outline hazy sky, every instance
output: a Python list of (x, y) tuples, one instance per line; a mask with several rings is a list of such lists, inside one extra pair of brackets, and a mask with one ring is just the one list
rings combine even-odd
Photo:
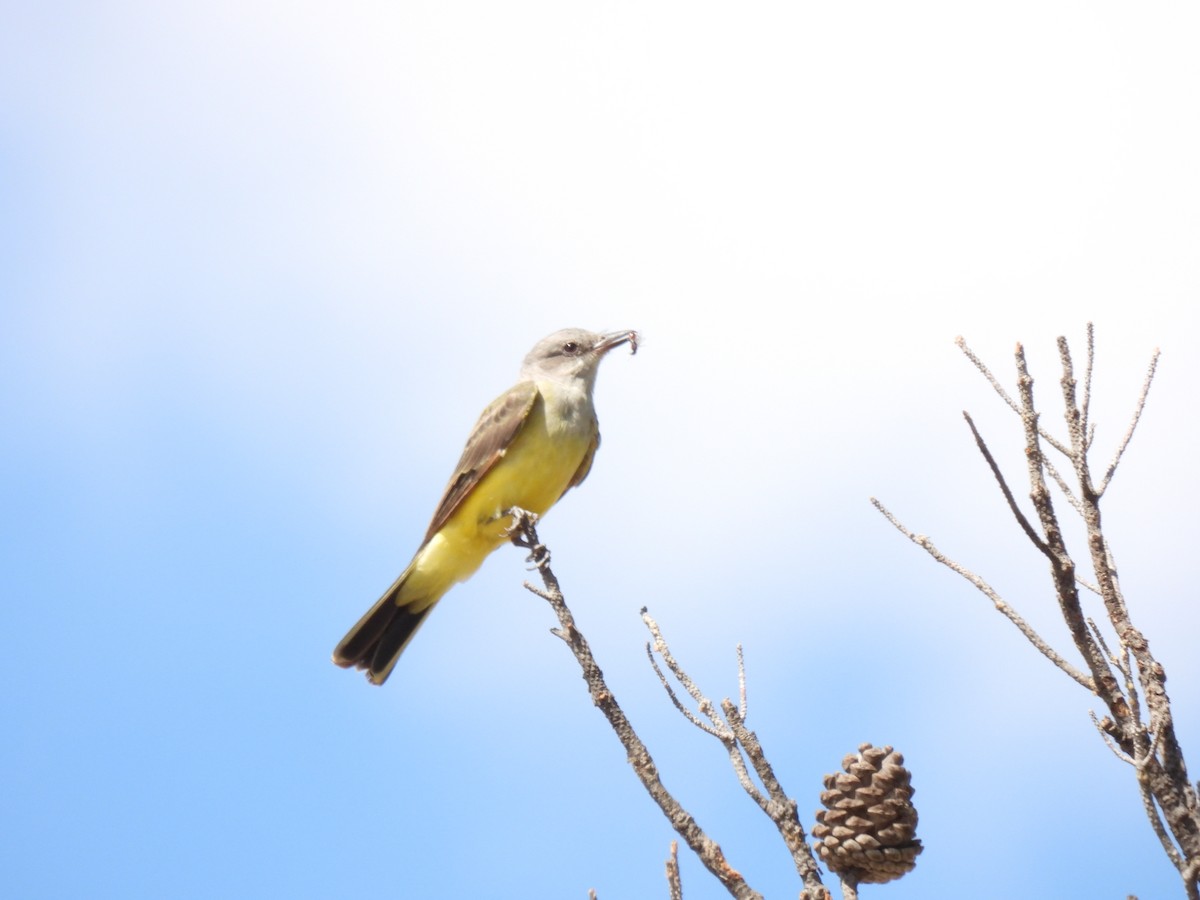
[[(648, 604), (690, 672), (716, 699), (736, 692), (735, 644), (746, 646), (751, 724), (810, 826), (823, 775), (863, 741), (897, 746), (911, 764), (925, 853), (891, 898), (1179, 897), (1178, 881), (1143, 817), (1131, 772), (1105, 749), (1086, 716), (1095, 701), (1050, 666), (970, 586), (923, 556), (869, 507), (872, 494), (988, 580), (1066, 652), (1043, 560), (1011, 521), (959, 415), (971, 409), (1023, 495), (1019, 424), (952, 344), (961, 333), (1010, 385), (1014, 342), (1027, 342), (1047, 426), (1058, 429), (1056, 336), (1082, 354), (1085, 322), (1097, 324), (1097, 465), (1108, 463), (1156, 346), (1165, 354), (1143, 423), (1107, 499), (1106, 521), (1132, 611), (1169, 673), (1179, 735), (1200, 775), (1200, 621), (1193, 578), (1200, 376), (1200, 13), (1194, 3), (529, 4), (253, 2), (10, 4), (0, 9), (0, 626), (5, 631), (0, 875), (13, 897), (564, 897), (666, 897), (662, 868), (673, 832), (639, 786), (536, 597), (518, 551), (503, 549), (436, 611), (382, 690), (328, 663), (334, 644), (410, 559), (477, 411), (510, 383), (531, 344), (561, 326), (640, 329), (643, 349), (606, 360), (596, 394), (605, 441), (590, 477), (541, 527), (580, 626), (670, 786), (753, 886), (772, 899), (799, 889), (779, 836), (738, 787), (720, 746), (674, 713), (645, 660), (638, 608)], [(686, 854), (682, 871), (688, 900), (725, 894)]]

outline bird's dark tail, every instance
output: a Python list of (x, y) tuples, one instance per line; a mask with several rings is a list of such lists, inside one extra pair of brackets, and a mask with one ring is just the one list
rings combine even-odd
[(418, 610), (415, 598), (403, 598), (402, 594), (409, 572), (405, 571), (396, 581), (346, 635), (333, 651), (332, 661), (340, 667), (354, 667), (367, 671), (367, 677), (373, 684), (380, 685), (386, 681), (402, 652), (433, 607), (434, 603), (422, 604)]

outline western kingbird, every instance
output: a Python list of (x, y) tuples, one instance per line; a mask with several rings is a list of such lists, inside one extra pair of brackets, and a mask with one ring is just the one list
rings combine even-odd
[(601, 335), (581, 329), (564, 329), (541, 340), (524, 359), (518, 383), (491, 403), (480, 415), (434, 515), (423, 543), (406, 569), (333, 650), (333, 663), (366, 670), (369, 681), (379, 686), (388, 678), (399, 656), (431, 609), (452, 586), (469, 578), (494, 549), (509, 540), (510, 509), (516, 507), (542, 516), (569, 489), (585, 481), (601, 439), (593, 403), (593, 391), (599, 364), (608, 350), (628, 342), (636, 354), (638, 335), (634, 330)]

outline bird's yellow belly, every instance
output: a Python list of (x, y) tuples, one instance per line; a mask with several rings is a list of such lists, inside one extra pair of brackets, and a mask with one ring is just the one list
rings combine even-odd
[(420, 551), (410, 567), (406, 594), (429, 597), (428, 603), (436, 602), (450, 587), (471, 577), (489, 554), (508, 539), (507, 532), (513, 521), (505, 512), (515, 506), (541, 515), (550, 509), (567, 488), (589, 449), (593, 438), (590, 429), (561, 429), (555, 432), (548, 428), (542, 402), (535, 405), (519, 435), (508, 448), (504, 456), (469, 494), (458, 509)]

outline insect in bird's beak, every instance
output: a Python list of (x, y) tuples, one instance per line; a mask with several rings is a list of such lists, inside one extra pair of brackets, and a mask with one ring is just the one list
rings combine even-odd
[(603, 353), (627, 342), (631, 348), (631, 355), (636, 354), (638, 347), (639, 333), (632, 331), (615, 332), (603, 335), (593, 350)]

